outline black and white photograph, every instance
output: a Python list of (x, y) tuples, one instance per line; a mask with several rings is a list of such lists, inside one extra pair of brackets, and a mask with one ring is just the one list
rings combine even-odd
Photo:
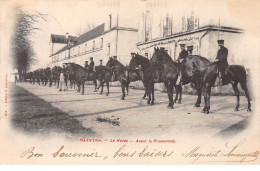
[[(5, 158), (0, 164), (95, 164), (252, 164), (259, 164), (259, 88), (260, 46), (259, 21), (255, 17), (260, 14), (257, 10), (260, 1), (230, 0), (198, 0), (194, 1), (164, 0), (90, 0), (82, 1), (78, 0), (60, 1), (49, 0), (25, 1), (7, 1), (0, 2), (1, 29), (1, 95), (0, 136), (4, 141), (0, 158)], [(12, 149), (8, 158), (3, 155), (10, 149)], [(83, 158), (87, 156), (89, 161)]]

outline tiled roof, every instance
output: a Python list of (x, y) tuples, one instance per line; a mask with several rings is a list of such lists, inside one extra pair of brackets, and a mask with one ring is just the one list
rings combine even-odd
[[(67, 44), (68, 40), (65, 35), (59, 35), (51, 34), (51, 39), (52, 43), (54, 43)], [(73, 36), (70, 36), (68, 37), (70, 41), (74, 41), (77, 37)]]
[[(105, 25), (104, 23), (87, 32), (81, 35), (73, 40), (74, 44), (75, 45), (71, 45), (70, 48), (72, 48), (87, 41), (99, 36), (103, 34), (104, 32)], [(52, 55), (51, 56), (55, 55), (68, 49), (68, 45), (65, 46), (57, 52)]]

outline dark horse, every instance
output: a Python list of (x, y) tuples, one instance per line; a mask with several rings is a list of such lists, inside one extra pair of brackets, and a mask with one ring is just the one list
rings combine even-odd
[(98, 88), (96, 89), (99, 89), (101, 87), (100, 95), (104, 94), (103, 93), (104, 82), (105, 84), (106, 82), (107, 88), (107, 92), (106, 96), (110, 95), (109, 94), (109, 83), (110, 79), (112, 76), (112, 71), (104, 66), (97, 66), (96, 65), (95, 70), (97, 74), (97, 79), (98, 79), (100, 83)]
[[(130, 77), (129, 81), (133, 80), (134, 76), (134, 74), (132, 74), (132, 80), (130, 74), (131, 72), (137, 74), (136, 75), (136, 79), (142, 80), (145, 89), (145, 93), (143, 97), (144, 99), (147, 95), (148, 96), (148, 100), (147, 103), (153, 105), (154, 103), (154, 75), (155, 73), (151, 65), (150, 66), (150, 61), (146, 57), (142, 56), (137, 53), (130, 61), (129, 67), (130, 67), (129, 77)], [(141, 68), (138, 68), (138, 66), (141, 66)]]
[[(103, 92), (103, 86), (105, 82), (107, 85), (108, 91), (107, 96), (109, 92), (109, 82), (115, 81), (119, 81), (121, 85), (122, 92), (122, 96), (121, 99), (124, 100), (125, 98), (125, 91), (127, 80), (126, 72), (127, 70), (119, 61), (112, 58), (110, 58), (105, 67), (105, 70), (104, 75), (102, 75), (101, 77), (100, 72), (98, 72), (100, 84), (98, 88), (99, 89), (101, 85), (102, 89), (101, 92)], [(113, 75), (114, 72), (115, 77), (113, 80), (111, 79)]]
[[(196, 75), (204, 94), (204, 100), (205, 104), (202, 113), (204, 113), (208, 114), (210, 109), (210, 102), (211, 88), (214, 87), (215, 82), (218, 75), (218, 62), (213, 62), (208, 65), (201, 68), (197, 68), (197, 71), (195, 71)], [(247, 86), (247, 78), (246, 71), (244, 67), (239, 65), (230, 65), (227, 69), (227, 74), (222, 78), (223, 80), (223, 84), (221, 85), (227, 85), (231, 83), (237, 97), (237, 103), (234, 111), (238, 111), (239, 105), (239, 100), (240, 100), (238, 87), (237, 86), (239, 82), (241, 87), (244, 90), (246, 97), (248, 101), (248, 106), (247, 111), (251, 111), (251, 106), (249, 92)]]
[[(185, 84), (193, 83), (195, 86), (198, 95), (197, 100), (194, 106), (197, 107), (199, 107), (201, 102), (201, 96), (202, 92), (201, 87), (197, 86), (198, 84), (197, 80), (196, 79), (193, 74), (194, 67), (195, 68), (199, 68), (203, 66), (207, 65), (211, 62), (209, 60), (204, 57), (196, 55), (191, 55), (187, 57), (185, 61), (181, 64), (183, 66), (178, 66), (178, 69), (181, 70), (182, 74), (182, 85), (187, 85)], [(175, 87), (176, 93), (175, 102), (181, 103), (182, 97), (182, 86), (180, 85), (176, 85)], [(180, 65), (179, 63), (178, 65)]]
[(165, 48), (158, 49), (160, 48), (154, 48), (154, 52), (151, 59), (150, 58), (150, 62), (152, 66), (155, 70), (155, 77), (154, 81), (157, 82), (164, 82), (165, 87), (166, 87), (169, 100), (168, 108), (173, 109), (174, 102), (173, 99), (173, 86), (177, 85), (176, 84), (177, 79), (178, 75), (177, 70), (178, 72), (177, 65), (167, 53), (164, 49)]
[[(80, 92), (80, 89), (81, 91), (82, 96), (84, 93), (84, 82), (87, 81), (93, 81), (93, 82), (95, 86), (95, 91), (97, 86), (96, 79), (97, 81), (97, 76), (95, 72), (88, 72), (86, 69), (79, 65), (74, 63), (66, 63), (66, 65), (65, 70), (64, 68), (66, 74), (68, 74), (68, 79), (71, 80), (75, 81), (75, 82), (77, 85), (77, 92)], [(81, 88), (81, 86), (82, 87), (82, 91)]]

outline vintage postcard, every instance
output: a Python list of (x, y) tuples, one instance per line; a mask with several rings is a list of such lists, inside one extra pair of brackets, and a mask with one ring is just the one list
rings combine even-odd
[(0, 62), (1, 66), (0, 79), (0, 164), (76, 164), (177, 164), (194, 165), (217, 164), (240, 165), (260, 163), (260, 137), (259, 92), (260, 56), (259, 11), (260, 1), (232, 0), (107, 0), (31, 0), (19, 1), (6, 0), (0, 2)]

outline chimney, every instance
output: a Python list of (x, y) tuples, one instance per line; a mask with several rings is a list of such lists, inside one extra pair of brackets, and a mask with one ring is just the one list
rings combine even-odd
[(68, 39), (69, 35), (68, 31), (66, 34), (66, 39)]
[(68, 45), (69, 48), (70, 46), (69, 33), (67, 31), (66, 36), (66, 38)]

